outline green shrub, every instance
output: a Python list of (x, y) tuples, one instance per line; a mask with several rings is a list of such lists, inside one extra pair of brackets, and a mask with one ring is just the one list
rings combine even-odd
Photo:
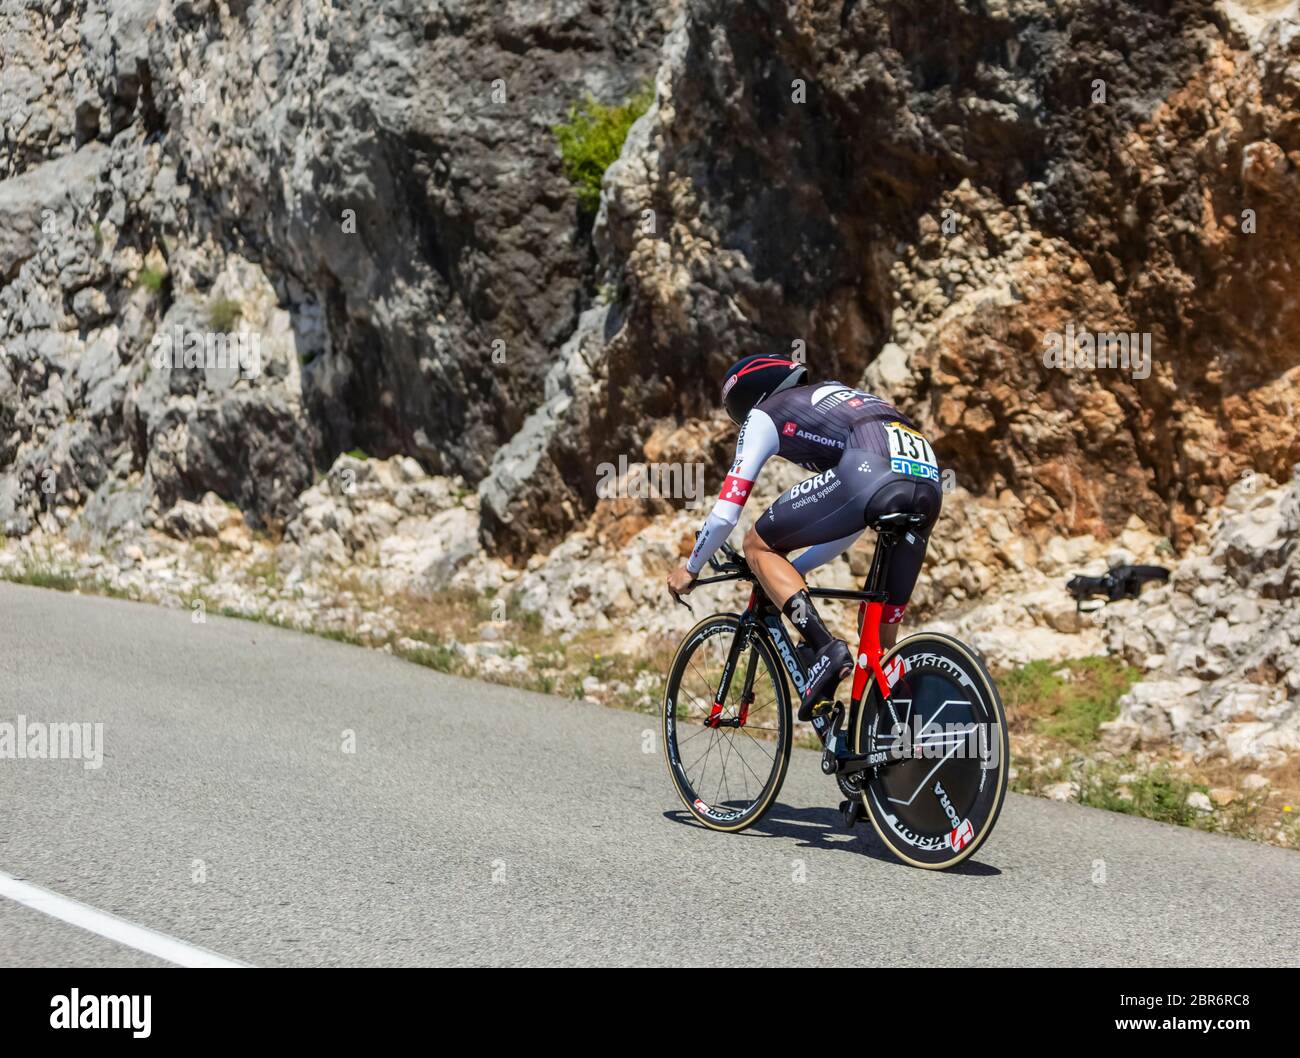
[(506, 620), (521, 624), (526, 632), (536, 634), (543, 630), (543, 616), (540, 611), (523, 609), (517, 596), (513, 596), (507, 601), (506, 612)]
[(1095, 766), (1085, 769), (1080, 780), (1079, 804), (1183, 826), (1208, 823), (1197, 810), (1186, 803), (1190, 793), (1207, 791), (1207, 787), (1178, 776), (1167, 764), (1161, 764), (1144, 773), (1140, 773), (1121, 784), (1115, 767)]
[(324, 638), (357, 646), (363, 646), (367, 645), (359, 635), (347, 629), (325, 628), (317, 631), (318, 635)]
[(149, 267), (143, 267), (138, 274), (135, 285), (156, 293), (161, 292), (166, 280), (166, 273), (162, 270)]
[(15, 572), (6, 574), (3, 579), (21, 584), (58, 591), (71, 592), (78, 590), (81, 586), (75, 577), (66, 573), (38, 568), (28, 568)]
[(218, 332), (230, 332), (233, 328), (236, 321), (242, 317), (243, 307), (239, 301), (226, 298), (220, 298), (211, 302), (208, 308), (209, 323), (212, 330)]
[(599, 206), (601, 182), (607, 167), (618, 158), (630, 127), (648, 109), (654, 98), (654, 88), (648, 85), (619, 106), (604, 106), (589, 95), (581, 104), (573, 104), (570, 108), (568, 122), (555, 125), (552, 130), (559, 145), (568, 177), (577, 187), (580, 207), (585, 213), (594, 214)]
[(425, 647), (396, 650), (399, 655), (407, 660), (443, 673), (456, 674), (461, 670), (461, 659), (449, 645), (439, 642), (432, 642)]
[(1105, 656), (1095, 656), (1061, 662), (1035, 661), (999, 677), (999, 685), (1010, 719), (1030, 719), (1036, 731), (1080, 747), (1093, 743), (1097, 738), (1099, 725), (1116, 717), (1119, 711), (1118, 702), (1137, 678), (1138, 671), (1116, 658)]

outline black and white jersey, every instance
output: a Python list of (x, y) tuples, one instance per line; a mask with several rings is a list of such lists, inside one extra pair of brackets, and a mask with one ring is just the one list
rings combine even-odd
[(714, 508), (697, 537), (696, 545), (686, 567), (697, 574), (736, 524), (761, 469), (771, 456), (779, 456), (811, 471), (825, 471), (838, 465), (846, 450), (863, 450), (889, 460), (898, 444), (912, 441), (915, 428), (894, 406), (879, 397), (832, 380), (783, 390), (760, 402), (750, 412), (741, 427), (734, 460)]
[(846, 449), (861, 449), (884, 456), (890, 455), (888, 438), (880, 424), (898, 422), (913, 430), (913, 424), (891, 404), (875, 395), (833, 381), (795, 387), (779, 392), (759, 403), (749, 415), (765, 417), (771, 424), (777, 440), (776, 454), (810, 471), (822, 471), (836, 466)]

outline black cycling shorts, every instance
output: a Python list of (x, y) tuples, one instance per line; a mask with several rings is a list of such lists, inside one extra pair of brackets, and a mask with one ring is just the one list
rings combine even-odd
[(891, 470), (889, 457), (864, 449), (848, 449), (836, 467), (815, 475), (786, 491), (756, 520), (754, 527), (768, 548), (783, 553), (840, 539), (859, 532), (874, 518), (889, 513), (923, 513), (927, 520), (919, 529), (904, 532), (893, 550), (884, 586), (892, 613), (886, 615), (886, 621), (897, 621), (909, 600), (924, 560), (929, 536), (941, 509), (942, 491), (936, 480), (908, 476)]

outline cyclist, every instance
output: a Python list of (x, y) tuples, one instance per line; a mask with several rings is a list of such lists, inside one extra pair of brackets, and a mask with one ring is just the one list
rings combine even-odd
[[(816, 474), (788, 490), (757, 518), (743, 539), (743, 553), (766, 594), (801, 633), (808, 676), (797, 717), (806, 722), (832, 698), (839, 682), (853, 670), (850, 648), (826, 629), (808, 593), (803, 574), (849, 549), (874, 517), (891, 513), (921, 514), (927, 519), (919, 528), (903, 533), (892, 556), (887, 579), (881, 643), (887, 648), (896, 642), (898, 627), (922, 565), (930, 532), (942, 506), (939, 473), (933, 449), (910, 421), (884, 399), (832, 380), (810, 384), (805, 366), (787, 359), (759, 354), (743, 358), (728, 371), (721, 392), (729, 417), (740, 426), (735, 459), (687, 562), (668, 576), (668, 589), (674, 596), (690, 592), (702, 568), (734, 527), (764, 463), (776, 454)], [(791, 551), (807, 547), (792, 563), (787, 557)]]

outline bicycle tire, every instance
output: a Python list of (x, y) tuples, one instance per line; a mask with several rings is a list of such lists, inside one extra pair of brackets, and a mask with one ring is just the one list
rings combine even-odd
[[(697, 703), (683, 701), (682, 683), (694, 658), (718, 636), (737, 632), (741, 620), (735, 614), (715, 614), (700, 621), (686, 634), (674, 658), (665, 689), (661, 721), (668, 770), (675, 789), (687, 811), (702, 825), (714, 831), (738, 832), (756, 823), (772, 804), (783, 783), (788, 768), (792, 742), (792, 710), (784, 672), (767, 637), (757, 630), (751, 631), (746, 648), (742, 649), (727, 695), (737, 705), (749, 650), (756, 650), (771, 683), (774, 729), (769, 773), (755, 796), (743, 807), (738, 807), (730, 796), (722, 802), (712, 796), (706, 801), (696, 786), (701, 780), (688, 774), (679, 737)], [(713, 735), (721, 738), (718, 731), (739, 732), (757, 744), (757, 740), (743, 728), (714, 729)], [(700, 737), (705, 729), (701, 721), (700, 730), (687, 737)], [(725, 648), (730, 646), (730, 638), (718, 642)]]

